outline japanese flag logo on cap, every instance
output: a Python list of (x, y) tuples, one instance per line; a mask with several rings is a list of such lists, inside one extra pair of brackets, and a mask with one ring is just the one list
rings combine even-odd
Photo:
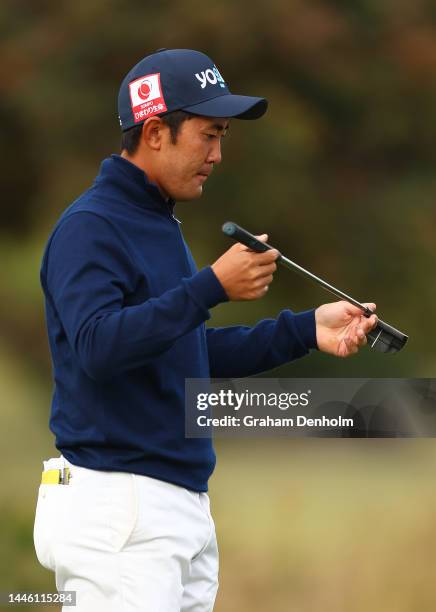
[(139, 123), (144, 121), (144, 119), (160, 113), (166, 112), (167, 109), (163, 95), (160, 80), (160, 73), (156, 73), (143, 76), (130, 83), (129, 88), (132, 111), (135, 123)]

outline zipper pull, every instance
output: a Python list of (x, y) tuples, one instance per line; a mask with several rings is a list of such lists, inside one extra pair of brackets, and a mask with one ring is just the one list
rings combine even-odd
[(179, 223), (177, 224), (182, 224), (182, 220), (181, 222), (172, 212), (171, 214), (172, 218), (176, 221)]

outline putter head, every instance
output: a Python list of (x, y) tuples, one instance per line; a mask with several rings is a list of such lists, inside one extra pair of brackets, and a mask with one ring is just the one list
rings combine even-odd
[(404, 347), (408, 340), (408, 336), (383, 321), (379, 320), (375, 328), (367, 334), (368, 345), (375, 350), (385, 353), (394, 353), (399, 351)]

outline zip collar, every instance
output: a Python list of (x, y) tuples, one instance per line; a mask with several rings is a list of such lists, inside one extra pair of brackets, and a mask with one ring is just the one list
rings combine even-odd
[(150, 181), (144, 171), (131, 162), (117, 154), (113, 154), (108, 158), (104, 159), (101, 164), (99, 173), (95, 181), (95, 185), (103, 188), (107, 187), (112, 190), (114, 188), (120, 191), (138, 206), (148, 209), (152, 208), (172, 217), (178, 221), (174, 216), (174, 208), (176, 203), (172, 198), (165, 199), (160, 192), (156, 184)]

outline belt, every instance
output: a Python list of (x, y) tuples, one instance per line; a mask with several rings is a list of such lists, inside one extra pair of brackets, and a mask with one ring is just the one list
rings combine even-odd
[(65, 467), (58, 469), (52, 469), (46, 470), (42, 472), (41, 484), (67, 485), (68, 485), (71, 477), (70, 468)]

